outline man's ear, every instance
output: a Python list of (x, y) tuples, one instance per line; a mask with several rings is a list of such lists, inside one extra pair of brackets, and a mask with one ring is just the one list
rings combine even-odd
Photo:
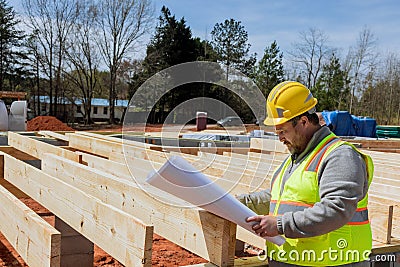
[(309, 123), (309, 121), (307, 116), (301, 116), (299, 122), (300, 123), (304, 126), (308, 123)]

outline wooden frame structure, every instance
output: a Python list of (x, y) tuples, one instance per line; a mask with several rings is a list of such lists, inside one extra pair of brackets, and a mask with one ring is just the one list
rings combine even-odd
[[(234, 260), (236, 239), (264, 248), (264, 240), (226, 220), (200, 209), (181, 207), (189, 204), (160, 191), (156, 191), (157, 199), (143, 190), (147, 185), (143, 182), (150, 171), (157, 169), (172, 155), (178, 153), (175, 149), (169, 149), (108, 136), (84, 132), (60, 133), (41, 131), (36, 135), (8, 132), (8, 146), (0, 148), (0, 164), (2, 172), (0, 199), (5, 205), (0, 208), (0, 214), (12, 221), (19, 231), (0, 223), (0, 230), (29, 266), (74, 266), (73, 259), (60, 247), (68, 247), (68, 242), (82, 243), (82, 248), (75, 252), (87, 266), (93, 265), (91, 250), (94, 243), (126, 266), (151, 266), (152, 242), (153, 232), (211, 262), (202, 266), (262, 266), (266, 263), (253, 259), (246, 261)], [(246, 154), (242, 151), (215, 153), (186, 148), (183, 156), (232, 194), (245, 193), (267, 187), (272, 173), (271, 168), (278, 165), (286, 156), (283, 151), (276, 153), (261, 153), (278, 146), (271, 140), (260, 148), (252, 148)], [(375, 163), (375, 177), (370, 190), (370, 211), (374, 242), (374, 253), (400, 251), (400, 218), (399, 214), (400, 198), (400, 178), (397, 173), (400, 159), (388, 153), (369, 151)], [(52, 227), (18, 200), (19, 195), (29, 196), (52, 212), (56, 217), (56, 224)], [(43, 138), (60, 140), (68, 145), (58, 146), (44, 142)], [(37, 161), (40, 167), (34, 167), (31, 161)], [(178, 205), (171, 205), (162, 199), (172, 201)], [(68, 241), (67, 236), (73, 237), (73, 241)], [(47, 233), (39, 236), (35, 232)], [(257, 141), (254, 146), (261, 145)]]

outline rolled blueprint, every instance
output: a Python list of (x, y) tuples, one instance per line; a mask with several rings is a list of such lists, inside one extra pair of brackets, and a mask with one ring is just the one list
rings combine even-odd
[[(177, 156), (173, 156), (156, 172), (150, 173), (146, 179), (147, 183), (182, 199), (192, 204), (200, 207), (207, 211), (233, 222), (251, 232), (255, 234), (252, 228), (253, 223), (246, 222), (246, 218), (258, 215), (251, 210), (211, 180), (205, 175), (193, 167), (191, 164), (181, 157)], [(263, 238), (278, 245), (282, 245), (286, 240), (281, 236)]]

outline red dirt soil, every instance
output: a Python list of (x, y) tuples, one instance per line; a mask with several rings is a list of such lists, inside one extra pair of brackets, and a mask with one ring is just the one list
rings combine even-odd
[(70, 127), (56, 118), (52, 116), (38, 116), (27, 122), (27, 130), (30, 131), (50, 130), (53, 131), (74, 131), (74, 129)]

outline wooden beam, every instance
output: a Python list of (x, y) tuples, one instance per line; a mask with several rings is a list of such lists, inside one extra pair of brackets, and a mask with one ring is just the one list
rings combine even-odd
[[(397, 178), (387, 178), (391, 176), (390, 174), (385, 174), (382, 177), (383, 173), (379, 173), (379, 170), (375, 170), (374, 173), (374, 175), (373, 182), (377, 184), (382, 184), (396, 187), (398, 188), (400, 184), (400, 180)], [(377, 175), (378, 173), (379, 175), (379, 176)]]
[(30, 197), (27, 195), (12, 184), (6, 180), (2, 178), (0, 180), (0, 185), (3, 187), (17, 198), (23, 198)]
[(78, 232), (96, 244), (126, 266), (151, 266), (151, 255), (153, 227), (145, 224), (131, 215), (113, 207), (71, 185), (66, 183), (8, 155), (4, 155), (5, 171), (4, 175), (6, 180), (8, 180), (35, 200), (48, 209)]
[(60, 231), (62, 236), (61, 239), (62, 244), (61, 249), (61, 267), (72, 267), (76, 266), (83, 267), (93, 267), (94, 261), (94, 244), (59, 218), (55, 215), (54, 222), (54, 227), (59, 231)]
[[(121, 143), (127, 141), (127, 144), (135, 146), (135, 145), (139, 146), (143, 146), (144, 145), (148, 146), (148, 144), (145, 144), (140, 142), (129, 140), (124, 139), (112, 136), (90, 132), (82, 131), (78, 131), (73, 134), (74, 135), (90, 137), (97, 139), (99, 139), (113, 142), (117, 143)], [(121, 135), (123, 135), (122, 132)]]
[(18, 159), (23, 160), (37, 160), (37, 158), (30, 155), (19, 150), (14, 147), (10, 146), (0, 146), (0, 151), (5, 153)]
[(2, 152), (0, 152), (0, 185), (3, 187), (17, 198), (24, 198), (28, 197), (26, 194), (10, 183), (4, 179), (4, 153)]
[[(189, 204), (177, 198), (174, 205), (169, 204), (166, 200), (174, 196), (152, 187), (155, 191), (153, 196), (140, 187), (131, 179), (129, 170), (123, 164), (114, 162), (91, 155), (83, 155), (83, 161), (88, 162), (89, 167), (51, 154), (47, 154), (43, 160), (42, 170), (98, 198), (104, 202), (135, 216), (149, 224), (153, 224), (155, 232), (176, 244), (220, 266), (229, 266), (234, 256), (234, 249), (236, 228), (232, 229), (232, 223), (212, 214), (199, 209), (184, 208)], [(105, 166), (114, 176), (89, 166)], [(138, 175), (147, 177), (148, 171), (136, 168), (133, 170), (144, 172)], [(155, 198), (155, 194), (160, 197)]]
[(0, 98), (14, 98), (19, 100), (21, 99), (25, 99), (25, 98), (27, 94), (26, 92), (22, 92), (6, 91), (0, 91)]
[(237, 230), (237, 239), (261, 249), (265, 249), (266, 243), (265, 239), (250, 232), (241, 227), (238, 227)]
[(361, 148), (367, 149), (376, 148), (395, 148), (399, 149), (400, 147), (400, 141), (398, 140), (391, 139), (383, 140), (370, 140), (366, 139), (364, 140), (360, 139), (356, 140), (351, 139), (347, 139), (348, 142), (352, 143), (354, 142), (361, 145)]
[(51, 267), (60, 266), (61, 234), (38, 215), (8, 191), (2, 186), (0, 186), (0, 216), (1, 220), (0, 225), (0, 231), (22, 258), (30, 267), (40, 267), (47, 266)]
[(82, 135), (76, 134), (68, 134), (69, 142), (69, 146), (76, 149), (105, 157), (109, 158), (110, 156), (123, 155), (123, 151), (124, 153), (122, 142), (116, 142), (107, 140), (99, 139), (89, 136)]
[[(143, 166), (152, 164), (151, 162), (163, 163), (167, 160), (165, 153), (157, 151), (150, 150), (143, 147), (133, 146), (127, 145), (103, 139), (96, 139), (96, 137), (91, 134), (87, 136), (84, 134), (69, 134), (70, 146), (80, 150), (93, 153), (124, 164), (127, 160), (130, 164), (138, 158), (142, 158), (150, 162), (143, 162)], [(206, 174), (224, 178), (233, 182), (248, 183), (251, 188), (247, 192), (264, 185), (264, 182), (269, 185), (269, 181), (264, 181), (265, 175), (265, 171), (260, 169), (256, 174), (250, 170), (246, 170), (246, 173), (241, 173), (242, 169), (235, 173), (230, 170), (227, 171), (219, 169), (212, 166), (204, 170)], [(264, 166), (264, 164), (260, 164), (260, 166)]]
[(392, 244), (386, 244), (379, 242), (373, 241), (373, 245), (372, 252), (373, 255), (391, 253), (396, 252), (396, 253), (400, 251), (400, 239), (398, 239), (392, 238), (391, 243)]
[[(246, 155), (250, 150), (250, 148), (246, 147), (182, 147), (164, 146), (160, 148), (163, 151), (185, 153), (183, 154), (198, 155), (200, 151), (201, 152), (210, 153), (221, 155), (226, 152), (229, 152)], [(156, 150), (156, 147), (151, 147), (150, 149)]]
[[(209, 164), (205, 161), (200, 161), (198, 157), (189, 155), (182, 155), (198, 169), (209, 176), (212, 179), (217, 181), (217, 183), (221, 183), (229, 186), (224, 188), (229, 191), (232, 188), (244, 186), (246, 189), (242, 192), (235, 190), (235, 192), (245, 193), (253, 191), (261, 187), (265, 188), (265, 186), (269, 187), (269, 179), (267, 179), (267, 174), (272, 175), (272, 171), (268, 172), (268, 169), (258, 169), (254, 170), (241, 168), (242, 169), (236, 169), (235, 164), (229, 165), (218, 165), (219, 168), (213, 167), (219, 164)], [(110, 159), (122, 163), (127, 163), (130, 169), (134, 169), (137, 167), (144, 169), (152, 170), (158, 165), (157, 169), (169, 159), (165, 153), (156, 151), (130, 147), (126, 147), (124, 154), (120, 154), (116, 153), (110, 154)], [(260, 163), (259, 166), (263, 168), (273, 169), (271, 167)]]
[[(91, 155), (83, 154), (83, 160), (89, 164), (87, 165), (98, 170), (106, 172), (117, 176), (129, 180), (133, 179), (129, 170), (126, 164), (119, 163), (108, 160)], [(257, 235), (253, 234), (246, 230), (241, 227), (237, 227), (236, 238), (254, 246), (261, 248), (265, 248), (265, 240)], [(133, 169), (139, 173), (134, 174), (137, 177), (146, 177), (147, 172), (138, 167), (146, 166), (147, 161), (140, 162)], [(169, 236), (168, 239), (173, 240), (173, 242), (185, 247), (178, 242), (183, 239), (177, 234), (173, 236), (180, 240), (171, 239)], [(247, 185), (245, 189), (241, 188), (238, 186), (234, 188), (238, 188), (237, 193), (245, 193), (249, 191)], [(165, 211), (163, 212), (169, 214), (172, 212), (167, 210), (171, 209), (167, 207), (160, 206), (159, 208)], [(228, 189), (234, 186), (233, 183), (229, 184), (220, 184), (221, 186)], [(161, 233), (156, 224), (155, 232), (165, 237), (165, 233)], [(195, 225), (195, 222), (188, 222), (188, 226), (189, 224)], [(190, 249), (189, 250), (197, 254), (200, 254)], [(166, 233), (168, 234), (171, 232), (167, 230)], [(157, 165), (154, 167), (159, 167), (162, 165)], [(186, 232), (182, 234), (187, 236)], [(187, 222), (187, 219), (182, 220)], [(146, 202), (151, 203), (150, 200)], [(214, 178), (211, 175), (210, 178)], [(236, 190), (232, 191), (236, 193)], [(173, 211), (172, 214), (176, 214)], [(209, 259), (203, 256), (203, 258)]]
[(377, 192), (380, 192), (380, 195), (390, 197), (394, 200), (400, 200), (400, 194), (399, 196), (400, 188), (400, 187), (396, 186), (393, 186), (372, 182), (370, 186), (369, 190)]
[(376, 202), (372, 200), (369, 200), (368, 209), (373, 237), (373, 240), (387, 244), (391, 243), (392, 224), (393, 218), (393, 205), (387, 205)]
[(280, 142), (278, 141), (280, 140), (261, 138), (251, 138), (250, 143), (250, 148), (254, 149), (258, 149), (262, 151), (270, 151), (284, 153), (288, 153), (287, 147)]
[(33, 138), (16, 133), (12, 132), (8, 132), (8, 144), (13, 147), (34, 157), (38, 159), (42, 158), (44, 153), (50, 153), (79, 162), (80, 156), (74, 152), (40, 141)]
[[(101, 140), (111, 142), (118, 144), (122, 144), (126, 147), (132, 147), (145, 149), (149, 149), (157, 151), (169, 152), (171, 151), (178, 152), (186, 154), (197, 155), (201, 151), (213, 152), (222, 155), (223, 152), (234, 152), (238, 153), (245, 154), (249, 151), (249, 148), (235, 147), (218, 147), (214, 148), (184, 147), (160, 146), (152, 145), (135, 141), (104, 135), (97, 134), (93, 133), (83, 132), (77, 132), (74, 134), (66, 134), (69, 136), (74, 135), (74, 140), (70, 145), (84, 151), (88, 151), (89, 143), (95, 142), (98, 144), (107, 144), (94, 140)], [(100, 150), (103, 152), (99, 152), (96, 154), (103, 155), (99, 153), (104, 153), (104, 150)], [(78, 144), (82, 142), (84, 144)], [(112, 145), (109, 142), (108, 145)]]
[[(209, 161), (216, 162), (223, 164), (231, 164), (239, 167), (240, 168), (246, 167), (250, 168), (258, 168), (262, 165), (272, 165), (277, 166), (289, 155), (285, 155), (284, 158), (279, 158), (281, 157), (277, 155), (259, 154), (260, 153), (255, 154), (254, 152), (250, 152), (246, 155), (244, 155), (233, 153), (227, 153), (224, 155), (219, 155), (208, 153), (200, 153), (198, 157), (206, 159)], [(260, 155), (257, 157), (252, 155)]]
[[(143, 183), (149, 172), (156, 170), (158, 170), (167, 159), (161, 159), (159, 154), (155, 155), (138, 150), (134, 156), (130, 155), (126, 158), (123, 158), (117, 162), (110, 160), (101, 159), (99, 157), (82, 153), (82, 158), (84, 163), (94, 168), (119, 177), (124, 177), (128, 179), (134, 180), (139, 183)], [(238, 177), (234, 176), (225, 178), (217, 177), (207, 171), (205, 171), (209, 178), (213, 180), (224, 189), (232, 194), (239, 194), (252, 192), (258, 188), (265, 188), (269, 187), (269, 180), (265, 179), (262, 184), (254, 182), (254, 184), (243, 183), (239, 180), (241, 174), (235, 174), (240, 176)], [(147, 158), (145, 160), (141, 157)], [(134, 173), (130, 172), (134, 170)], [(155, 157), (153, 161), (153, 156)], [(129, 164), (129, 167), (126, 165)]]
[[(263, 188), (269, 187), (269, 179), (267, 179), (263, 176), (254, 176), (254, 172), (253, 174), (220, 170), (211, 167), (203, 168), (197, 165), (197, 163), (192, 161), (191, 163), (195, 166), (224, 189), (232, 194), (248, 193)], [(118, 162), (125, 162), (129, 165), (129, 169), (134, 170), (137, 168), (146, 169), (150, 172), (150, 171), (158, 168), (167, 161), (167, 156), (163, 153), (150, 150), (126, 149), (123, 158), (115, 159), (113, 155), (113, 160), (118, 160)], [(140, 177), (145, 177), (148, 175)]]
[(46, 137), (49, 137), (64, 141), (68, 142), (69, 141), (68, 139), (68, 135), (62, 134), (56, 132), (44, 130), (40, 131), (39, 130), (38, 134)]

